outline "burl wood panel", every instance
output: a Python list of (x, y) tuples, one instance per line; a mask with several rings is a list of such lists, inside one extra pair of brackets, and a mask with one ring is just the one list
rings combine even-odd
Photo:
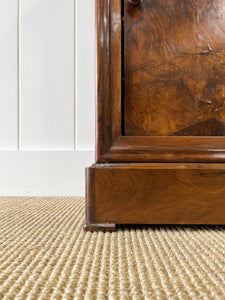
[[(134, 135), (151, 136), (169, 135), (197, 123), (215, 118), (225, 123), (225, 0), (142, 0), (138, 6), (132, 5), (128, 0), (124, 0), (124, 15), (123, 19), (124, 39), (124, 129), (125, 135), (136, 136)], [(209, 127), (207, 135), (224, 135), (223, 131), (218, 134), (213, 128)], [(202, 130), (198, 131), (196, 126), (194, 132), (189, 131), (190, 135), (202, 135)], [(208, 122), (208, 126), (212, 123)]]
[(221, 224), (225, 224), (225, 164), (174, 164), (170, 163), (166, 164), (142, 164), (104, 164), (94, 165), (87, 169), (86, 178), (87, 187), (86, 196), (86, 223), (93, 231), (94, 226), (107, 228), (107, 223), (110, 229), (114, 229), (114, 224)]
[(193, 125), (190, 126), (177, 131), (169, 135), (172, 136), (225, 136), (225, 124), (214, 117), (207, 120), (198, 122)]

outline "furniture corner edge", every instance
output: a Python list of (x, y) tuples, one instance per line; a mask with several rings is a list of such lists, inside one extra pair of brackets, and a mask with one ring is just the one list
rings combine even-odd
[(112, 232), (116, 231), (116, 224), (109, 223), (105, 223), (95, 224), (85, 223), (83, 228), (84, 228), (85, 231), (93, 231), (91, 232), (95, 231), (100, 232), (98, 231), (108, 232)]

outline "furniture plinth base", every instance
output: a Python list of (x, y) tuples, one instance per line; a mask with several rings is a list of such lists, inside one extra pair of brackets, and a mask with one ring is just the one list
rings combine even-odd
[(97, 231), (112, 232), (116, 231), (116, 225), (114, 224), (91, 224), (85, 223), (84, 226), (84, 230), (87, 231)]
[(93, 231), (101, 230), (106, 231), (115, 231), (115, 224), (219, 224), (225, 224), (225, 164), (217, 163), (142, 163), (120, 164), (96, 164), (86, 169), (86, 222), (85, 229)]

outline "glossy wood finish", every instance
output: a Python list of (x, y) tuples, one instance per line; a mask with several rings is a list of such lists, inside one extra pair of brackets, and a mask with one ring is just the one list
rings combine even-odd
[(124, 0), (124, 62), (125, 78), (124, 88), (125, 92), (124, 101), (125, 135), (139, 136), (144, 135), (154, 136), (161, 135), (166, 135), (177, 130), (195, 123), (196, 119), (196, 103), (195, 99), (196, 89), (197, 65), (196, 44), (195, 40), (196, 12), (197, 6), (193, 7), (193, 1), (187, 0), (175, 1), (177, 0), (151, 0), (143, 1), (140, 6), (136, 8), (130, 7), (128, 0)]
[(88, 212), (87, 223), (93, 223), (108, 224), (112, 223), (119, 224), (219, 224), (225, 224), (225, 164), (100, 164), (91, 166), (87, 171), (87, 182), (89, 186), (87, 197), (87, 210)]
[(209, 118), (211, 119), (206, 119), (208, 120), (198, 122), (192, 125), (177, 131), (170, 134), (170, 136), (221, 136), (225, 135), (225, 124), (215, 118)]
[(91, 168), (86, 168), (85, 176), (86, 190), (85, 188), (86, 204), (86, 212), (84, 228), (85, 231), (107, 231), (111, 232), (116, 230), (116, 226), (114, 223), (110, 223), (107, 221), (104, 223), (97, 223), (95, 222), (96, 218), (94, 217), (95, 213), (95, 197), (94, 193), (95, 189), (95, 168), (89, 167)]
[[(121, 57), (122, 39), (122, 19), (121, 0), (96, 0), (96, 12), (97, 16), (96, 21), (96, 42), (97, 60), (97, 87), (96, 96), (97, 100), (96, 141), (96, 161), (100, 163), (105, 162), (209, 162), (225, 162), (225, 137), (211, 136), (131, 136), (123, 136), (123, 107), (123, 91), (121, 88), (123, 80), (122, 61)], [(140, 7), (134, 7), (129, 3), (130, 11), (140, 10), (144, 2), (150, 2), (146, 0), (140, 2)]]
[(97, 114), (96, 123), (96, 159), (100, 158), (103, 153), (105, 153), (111, 144), (111, 117), (106, 117), (111, 115), (110, 108), (111, 99), (110, 90), (110, 86), (111, 76), (110, 72), (111, 68), (110, 63), (110, 44), (111, 12), (110, 0), (96, 0), (96, 45), (97, 67), (96, 98), (97, 98), (96, 105), (96, 116)]
[(86, 217), (85, 230), (114, 231), (117, 224), (225, 224), (225, 123), (224, 93), (225, 89), (223, 84), (225, 59), (224, 50), (225, 31), (223, 30), (225, 10), (225, 0), (204, 1), (200, 0), (143, 0), (139, 3), (133, 0), (96, 0), (96, 24), (97, 76), (96, 165), (86, 169)]
[[(225, 71), (224, 67), (225, 61), (225, 18), (224, 1), (220, 0), (144, 0), (139, 7), (131, 7), (128, 0), (124, 0), (124, 103), (125, 135), (139, 136), (144, 135), (168, 135), (174, 132), (214, 117), (225, 123), (225, 90), (224, 83)], [(201, 132), (189, 131), (191, 135), (201, 135)], [(209, 137), (211, 132), (208, 130)]]
[(96, 160), (99, 160), (103, 154), (107, 152), (113, 141), (117, 139), (121, 134), (121, 101), (120, 103), (121, 95), (121, 2), (117, 0), (109, 1), (111, 0), (96, 0), (96, 34), (97, 72), (96, 106), (97, 108), (96, 131)]

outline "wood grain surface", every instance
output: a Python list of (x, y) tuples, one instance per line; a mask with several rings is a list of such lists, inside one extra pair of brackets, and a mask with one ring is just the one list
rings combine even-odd
[(84, 228), (93, 231), (97, 230), (114, 231), (117, 224), (225, 224), (225, 136), (225, 110), (224, 106), (225, 90), (223, 83), (225, 76), (225, 29), (225, 0), (141, 0), (138, 6), (136, 1), (122, 0), (96, 0), (97, 99), (96, 140), (96, 165), (86, 169), (86, 222)]
[(109, 230), (114, 228), (113, 224), (221, 224), (225, 224), (225, 207), (224, 203), (225, 197), (225, 164), (145, 164), (104, 164), (94, 165), (87, 169), (86, 177), (87, 187), (87, 206), (86, 224), (102, 224), (101, 226), (105, 228), (109, 224)]
[[(195, 56), (197, 61), (203, 57), (206, 64), (209, 57), (215, 56), (214, 62), (220, 53), (221, 58), (224, 41), (222, 24), (224, 14), (223, 1), (216, 0), (212, 3), (207, 0), (203, 18), (200, 13), (200, 6), (196, 14), (204, 20), (211, 19), (213, 15), (218, 14), (217, 19), (218, 23), (209, 23), (208, 28), (215, 28), (215, 37), (206, 33), (202, 43), (210, 36), (213, 41), (206, 50), (200, 43), (196, 54), (193, 47), (194, 38), (189, 37), (197, 28), (197, 18), (192, 12), (197, 2), (189, 1), (184, 6), (184, 1), (159, 1), (151, 0), (140, 1), (140, 5), (135, 7), (126, 0), (96, 0), (96, 56), (97, 60), (96, 105), (97, 116), (96, 121), (96, 162), (225, 162), (225, 143), (223, 115), (223, 86), (218, 89), (218, 81), (223, 82), (223, 63), (217, 62), (219, 72), (210, 77), (207, 84), (202, 83), (203, 90), (207, 90), (207, 86), (216, 85), (217, 89), (211, 89), (215, 98), (205, 106), (203, 119), (198, 102), (202, 105), (203, 101), (197, 101), (197, 85), (198, 81), (189, 71), (193, 69), (188, 65)], [(159, 16), (155, 18), (151, 31), (162, 18), (172, 24), (178, 22), (179, 26), (173, 25), (173, 29), (168, 30), (171, 39), (170, 43), (174, 43), (173, 38), (181, 49), (185, 48), (185, 52), (166, 49), (169, 54), (167, 61), (161, 60), (158, 65), (162, 68), (160, 77), (153, 80), (151, 85), (146, 80), (147, 76), (151, 77), (151, 73), (158, 75), (157, 67), (151, 62), (152, 54), (147, 55), (150, 50), (154, 52), (154, 62), (159, 58), (157, 42), (158, 30), (153, 37), (147, 32), (139, 30), (143, 23), (149, 22), (154, 15), (151, 10), (159, 11)], [(190, 9), (196, 22), (193, 26), (187, 25), (187, 35), (183, 42), (179, 36), (183, 31), (184, 25), (190, 23)], [(171, 57), (178, 61), (177, 68), (174, 67), (175, 82), (170, 74), (165, 77), (167, 67), (171, 72), (173, 60), (169, 61)], [(152, 88), (156, 90), (154, 95), (160, 98), (152, 102), (148, 95)], [(155, 134), (147, 135), (146, 129), (148, 124), (156, 128)], [(176, 100), (168, 94), (170, 88), (176, 90)], [(132, 43), (132, 35), (137, 38), (136, 47), (142, 45), (140, 53), (135, 49), (135, 38)], [(195, 71), (200, 79), (200, 69), (205, 70), (206, 66), (202, 65), (199, 69), (195, 67)], [(189, 111), (194, 95), (194, 117)], [(185, 85), (176, 86), (178, 77), (185, 81)], [(132, 51), (120, 51), (126, 48), (125, 39), (130, 46)], [(131, 136), (124, 135), (127, 127), (132, 129)], [(172, 2), (176, 11), (169, 11)], [(160, 87), (165, 84), (165, 96)], [(124, 70), (123, 66), (130, 65), (130, 69)], [(165, 108), (160, 106), (160, 101), (164, 101)], [(163, 128), (165, 136), (158, 134)], [(189, 95), (188, 89), (193, 91), (190, 97), (184, 95)], [(150, 47), (152, 39), (155, 50)], [(126, 96), (130, 90), (131, 100)], [(136, 85), (141, 87), (142, 83), (144, 88), (139, 90)], [(137, 115), (141, 123), (135, 121)], [(199, 32), (204, 30), (198, 25)], [(188, 16), (184, 17), (185, 12), (189, 12)], [(206, 113), (206, 106), (211, 115)], [(131, 24), (130, 31), (126, 29)], [(168, 38), (164, 35), (165, 39), (168, 43)], [(166, 69), (160, 62), (164, 62)], [(137, 73), (138, 61), (140, 65)], [(171, 81), (175, 85), (171, 88)], [(161, 9), (160, 2), (165, 10)], [(141, 97), (137, 96), (135, 89)], [(210, 74), (204, 71), (204, 75)], [(220, 107), (214, 103), (220, 103)], [(217, 52), (210, 49), (217, 49)], [(186, 108), (186, 101), (189, 103)], [(196, 88), (191, 88), (194, 84)], [(146, 41), (142, 42), (143, 37)]]
[[(144, 0), (136, 7), (130, 4), (129, 0), (124, 0), (124, 16), (123, 20), (124, 32), (124, 127), (125, 135), (135, 136), (142, 135), (154, 136), (167, 135), (213, 117), (225, 123), (225, 88), (224, 84), (225, 72), (225, 0)], [(189, 131), (191, 135), (201, 135), (201, 132)], [(225, 135), (221, 131), (213, 135)], [(213, 136), (209, 127), (208, 134)]]
[(172, 136), (224, 136), (225, 134), (225, 124), (217, 119), (213, 117), (214, 118), (206, 119), (208, 120), (198, 122), (190, 126), (177, 131), (168, 135)]

